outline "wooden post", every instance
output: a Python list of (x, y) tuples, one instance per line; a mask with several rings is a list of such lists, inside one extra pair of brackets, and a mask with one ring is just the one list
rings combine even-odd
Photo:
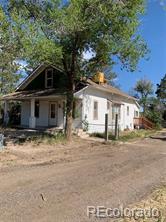
[(118, 138), (118, 114), (116, 114), (115, 119), (115, 140), (119, 139)]
[(35, 110), (35, 99), (31, 99), (30, 104), (30, 111), (29, 126), (31, 128), (35, 128), (36, 126)]
[(107, 143), (108, 139), (108, 114), (105, 114), (105, 140)]

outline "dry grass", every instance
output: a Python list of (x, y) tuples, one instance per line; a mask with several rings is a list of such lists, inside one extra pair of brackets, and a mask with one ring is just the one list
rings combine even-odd
[[(128, 131), (120, 132), (119, 141), (123, 141), (124, 142), (135, 139), (140, 138), (145, 138), (150, 136), (156, 133), (158, 131), (154, 130), (134, 130), (132, 131)], [(89, 136), (101, 138), (105, 138), (105, 134), (103, 133), (93, 133)], [(115, 136), (111, 133), (109, 133), (109, 140), (115, 140)]]
[(142, 201), (138, 203), (133, 207), (134, 206), (130, 206), (130, 208), (135, 209), (150, 209), (148, 208), (154, 209), (158, 209), (158, 210), (160, 213), (160, 217), (152, 218), (148, 218), (148, 217), (136, 219), (134, 218), (127, 218), (119, 220), (121, 222), (156, 222), (166, 222), (166, 187), (162, 187), (164, 188), (161, 188), (152, 193), (147, 199)]

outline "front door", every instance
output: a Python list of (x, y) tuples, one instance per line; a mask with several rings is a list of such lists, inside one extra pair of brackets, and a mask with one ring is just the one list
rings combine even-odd
[(55, 102), (50, 102), (49, 109), (50, 110), (49, 113), (49, 125), (52, 126), (56, 126), (57, 124), (58, 115), (57, 108), (57, 103)]

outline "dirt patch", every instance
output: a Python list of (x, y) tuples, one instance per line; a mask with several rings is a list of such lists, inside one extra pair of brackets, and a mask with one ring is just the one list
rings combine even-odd
[(34, 141), (30, 142), (27, 142), (21, 145), (10, 143), (5, 147), (5, 149), (0, 152), (0, 167), (4, 167), (12, 165), (40, 165), (58, 163), (76, 161), (80, 159), (88, 158), (87, 157), (87, 153), (92, 154), (97, 154), (102, 148), (103, 152), (108, 149), (113, 148), (113, 144), (111, 145), (106, 145), (100, 142), (84, 140), (79, 138), (75, 137), (71, 143), (57, 143), (53, 144), (39, 143), (39, 144)]

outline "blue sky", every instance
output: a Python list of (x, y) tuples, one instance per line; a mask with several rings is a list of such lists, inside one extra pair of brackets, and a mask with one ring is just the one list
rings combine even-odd
[(141, 34), (148, 45), (148, 46), (151, 51), (149, 55), (149, 59), (148, 61), (144, 59), (140, 60), (139, 64), (138, 65), (138, 70), (132, 73), (130, 73), (126, 71), (125, 70), (121, 71), (119, 66), (116, 66), (115, 70), (118, 74), (118, 78), (116, 82), (118, 84), (120, 84), (121, 89), (127, 92), (133, 87), (138, 79), (146, 77), (147, 78), (151, 80), (155, 86), (159, 82), (166, 72), (166, 9), (164, 9), (162, 5), (160, 0), (149, 0), (148, 3), (146, 13), (141, 19), (142, 23), (139, 29), (140, 34)]

